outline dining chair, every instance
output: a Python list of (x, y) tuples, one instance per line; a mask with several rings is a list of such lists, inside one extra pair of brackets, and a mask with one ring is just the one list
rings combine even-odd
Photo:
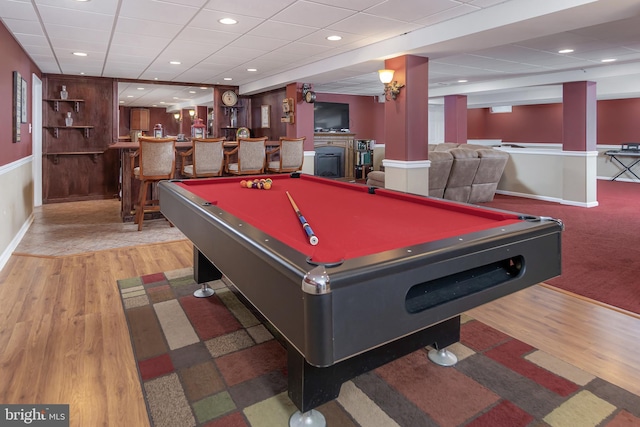
[[(175, 171), (175, 150), (176, 138), (157, 138), (141, 137), (138, 139), (139, 145), (139, 149), (135, 152), (131, 154), (131, 168), (133, 177), (141, 181), (139, 200), (135, 210), (135, 221), (138, 225), (138, 230), (141, 232), (145, 213), (160, 212), (159, 200), (155, 199), (147, 200), (149, 192), (149, 187), (162, 180), (173, 179)], [(138, 166), (136, 166), (136, 159), (138, 159)]]
[[(237, 142), (237, 147), (230, 151), (225, 152), (225, 169), (228, 174), (239, 175), (260, 174), (264, 173), (266, 157), (266, 143), (267, 137), (261, 137), (259, 138), (240, 138)], [(234, 159), (235, 155), (238, 157)]]
[[(192, 138), (193, 146), (187, 152), (179, 153), (182, 158), (181, 174), (186, 177), (193, 178), (221, 176), (224, 170), (224, 151), (223, 144), (225, 138)], [(191, 164), (187, 164), (187, 159), (191, 158)]]
[(267, 152), (267, 172), (284, 173), (289, 173), (301, 170), (304, 159), (304, 142), (307, 137), (295, 138), (280, 137), (279, 145), (273, 149)]

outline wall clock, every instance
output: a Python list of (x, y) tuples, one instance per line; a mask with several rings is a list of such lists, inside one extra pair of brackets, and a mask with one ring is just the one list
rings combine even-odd
[(236, 93), (235, 92), (231, 90), (226, 90), (222, 95), (222, 101), (225, 106), (230, 106), (228, 107), (234, 106), (236, 105), (238, 101), (238, 97)]
[(316, 94), (315, 92), (311, 90), (311, 85), (307, 84), (303, 84), (302, 89), (302, 96), (304, 101), (308, 103), (314, 103), (316, 99)]

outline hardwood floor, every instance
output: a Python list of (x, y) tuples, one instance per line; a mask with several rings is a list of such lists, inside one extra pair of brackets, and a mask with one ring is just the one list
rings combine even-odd
[[(0, 403), (70, 403), (71, 426), (149, 426), (116, 280), (192, 266), (192, 248), (187, 240), (110, 249), (60, 256), (17, 253), (12, 256), (0, 275)], [(470, 311), (471, 316), (640, 396), (640, 318), (545, 286), (539, 285)]]
[(0, 403), (41, 403), (45, 404), (70, 403), (71, 426), (149, 426), (148, 417), (139, 382), (125, 318), (116, 284), (117, 280), (151, 273), (188, 267), (192, 266), (192, 250), (189, 241), (182, 241), (115, 249), (62, 257), (13, 255), (0, 274), (0, 371)]

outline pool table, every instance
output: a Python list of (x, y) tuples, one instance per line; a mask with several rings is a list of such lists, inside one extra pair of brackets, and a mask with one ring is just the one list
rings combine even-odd
[[(303, 174), (268, 175), (273, 184), (269, 190), (242, 188), (239, 181), (267, 176), (164, 181), (159, 184), (160, 211), (194, 243), (194, 276), (199, 284), (225, 276), (285, 339), (288, 353), (288, 394), (303, 414), (337, 397), (343, 382), (427, 345), (440, 349), (459, 341), (460, 313), (558, 275), (561, 271), (561, 222), (556, 219), (531, 216), (327, 179)], [(288, 198), (288, 192), (319, 242), (313, 246)]]

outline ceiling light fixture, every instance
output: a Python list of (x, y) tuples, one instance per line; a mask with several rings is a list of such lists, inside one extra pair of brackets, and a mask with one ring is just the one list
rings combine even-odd
[(230, 25), (237, 24), (237, 22), (235, 19), (229, 18), (223, 18), (218, 21), (219, 22), (225, 25)]
[(332, 35), (327, 37), (327, 40), (334, 41), (338, 41), (342, 39), (342, 37), (338, 35)]
[(247, 71), (250, 72), (256, 72), (259, 71), (255, 68), (248, 68)]
[(87, 53), (81, 52), (73, 52), (73, 55), (77, 56), (86, 57), (87, 55)]
[(558, 51), (558, 53), (563, 54), (571, 53), (575, 51), (572, 49), (566, 48), (568, 49), (563, 49)]
[(170, 61), (168, 62), (172, 65), (179, 65), (182, 63), (179, 61)]
[(227, 81), (231, 81), (233, 79), (229, 77), (225, 77), (223, 80)]
[(396, 100), (397, 96), (400, 92), (400, 89), (405, 85), (400, 83), (399, 85), (397, 81), (393, 81), (394, 70), (387, 69), (383, 69), (378, 71), (380, 80), (384, 85), (384, 91), (385, 99), (391, 99)]
[(457, 83), (465, 83), (469, 81), (465, 79), (461, 79), (457, 81), (459, 82)]
[(145, 88), (143, 87), (138, 87), (137, 90), (145, 90)]
[(601, 62), (605, 63), (617, 61), (616, 60), (615, 58), (608, 58), (606, 59), (602, 59)]

